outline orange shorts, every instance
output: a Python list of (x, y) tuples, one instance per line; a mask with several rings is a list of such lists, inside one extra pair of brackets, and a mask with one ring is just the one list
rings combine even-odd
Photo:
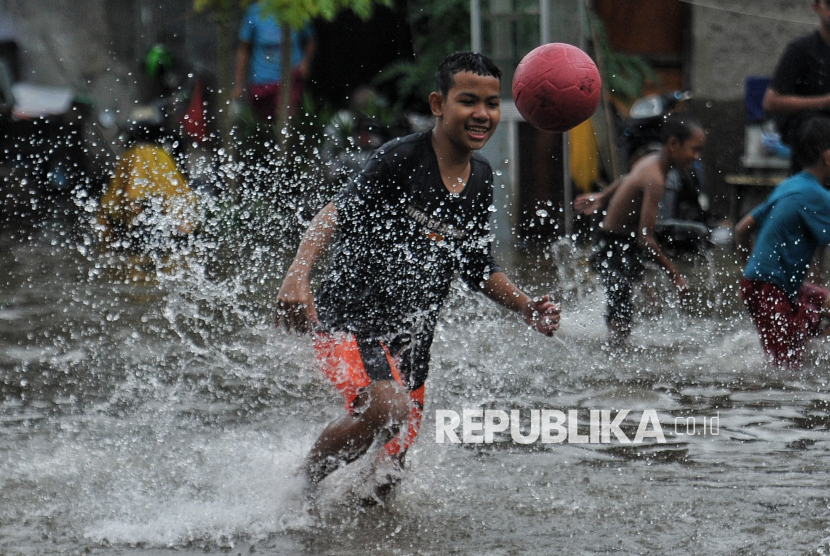
[[(355, 412), (354, 404), (358, 395), (373, 381), (390, 379), (405, 387), (405, 382), (399, 371), (399, 362), (380, 341), (375, 342), (358, 342), (352, 334), (315, 332), (313, 336), (313, 342), (316, 358), (320, 369), (344, 398), (346, 410), (351, 414)], [(424, 385), (410, 392), (410, 412), (407, 426), (401, 433), (386, 444), (384, 449), (391, 457), (406, 451), (413, 443), (418, 433), (422, 421), (424, 398)]]

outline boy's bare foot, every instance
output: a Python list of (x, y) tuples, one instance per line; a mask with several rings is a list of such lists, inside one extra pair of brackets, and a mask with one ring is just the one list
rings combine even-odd
[(392, 458), (382, 452), (366, 476), (366, 484), (369, 492), (364, 494), (360, 500), (360, 504), (366, 507), (370, 507), (378, 505), (384, 506), (393, 500), (397, 486), (403, 478), (404, 470), (402, 458)]
[(300, 483), (300, 487), (298, 495), (302, 510), (308, 513), (314, 513), (316, 510), (319, 488), (318, 482), (310, 480), (307, 468), (305, 465), (293, 472), (293, 477)]

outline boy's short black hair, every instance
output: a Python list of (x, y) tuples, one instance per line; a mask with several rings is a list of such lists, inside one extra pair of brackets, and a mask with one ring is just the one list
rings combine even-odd
[(682, 144), (690, 138), (695, 129), (704, 129), (698, 120), (686, 113), (672, 113), (665, 117), (661, 129), (661, 141), (663, 145), (667, 144), (670, 138), (675, 137)]
[(500, 70), (492, 60), (486, 56), (476, 52), (466, 51), (460, 51), (452, 54), (444, 58), (439, 64), (436, 75), (437, 87), (440, 94), (446, 97), (454, 83), (454, 75), (457, 73), (467, 71), (483, 76), (492, 76), (500, 80), (502, 74)]
[(818, 162), (822, 154), (830, 148), (830, 118), (823, 116), (814, 116), (804, 122), (800, 127), (795, 146), (795, 150), (794, 154), (803, 166), (809, 166)]

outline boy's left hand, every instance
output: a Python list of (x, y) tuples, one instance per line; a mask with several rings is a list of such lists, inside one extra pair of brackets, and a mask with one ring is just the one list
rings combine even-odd
[(560, 319), (560, 310), (559, 306), (552, 302), (549, 295), (546, 295), (541, 298), (536, 300), (532, 300), (526, 305), (522, 311), (522, 316), (525, 322), (532, 328), (547, 336), (552, 336), (559, 327)]
[(602, 203), (598, 195), (591, 193), (579, 194), (574, 201), (574, 209), (579, 213), (587, 216), (599, 211), (602, 209)]

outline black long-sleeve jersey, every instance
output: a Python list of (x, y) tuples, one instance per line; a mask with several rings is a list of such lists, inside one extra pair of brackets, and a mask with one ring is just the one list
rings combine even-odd
[(428, 370), (429, 352), (438, 315), (456, 271), (472, 289), (479, 289), (490, 275), (501, 270), (492, 257), (488, 220), (493, 198), (493, 174), (488, 162), (477, 154), (472, 157), (469, 181), (458, 195), (451, 194), (442, 182), (437, 158), (431, 143), (431, 132), (421, 132), (389, 142), (374, 153), (358, 177), (337, 194), (334, 199), (339, 227), (334, 254), (317, 296), (317, 310), (324, 330), (352, 332), (358, 340), (381, 341), (400, 359), (401, 371), (407, 376), (409, 389), (417, 389), (424, 381)]

